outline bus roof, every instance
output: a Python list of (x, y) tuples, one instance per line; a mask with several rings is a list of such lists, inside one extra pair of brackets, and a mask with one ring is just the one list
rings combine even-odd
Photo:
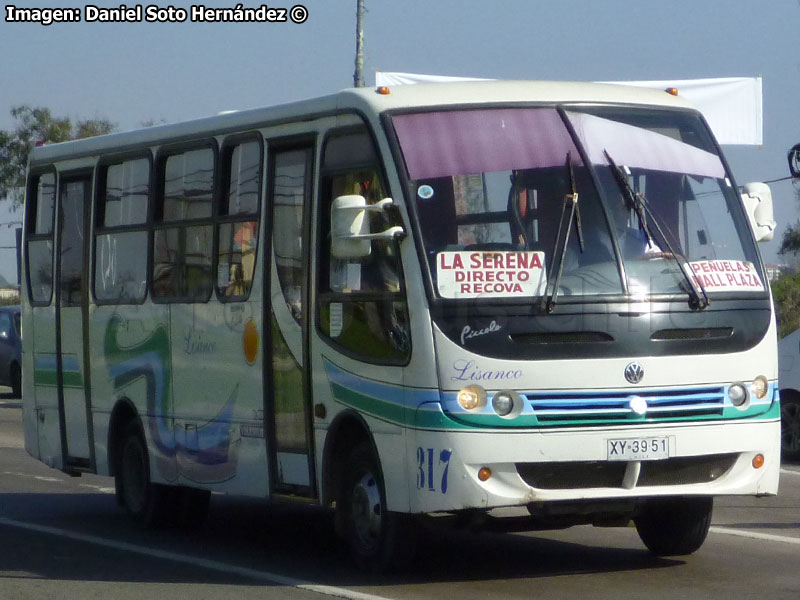
[(374, 88), (351, 88), (332, 95), (269, 107), (230, 112), (200, 119), (37, 147), (30, 153), (30, 166), (35, 166), (79, 157), (111, 152), (120, 152), (138, 147), (191, 140), (221, 133), (239, 131), (344, 112), (361, 112), (367, 114), (379, 114), (386, 111), (436, 107), (534, 103), (552, 104), (570, 103), (621, 104), (692, 109), (689, 103), (666, 92), (625, 85), (569, 82), (525, 81), (470, 81), (460, 82), (391, 86), (388, 94), (381, 94)]

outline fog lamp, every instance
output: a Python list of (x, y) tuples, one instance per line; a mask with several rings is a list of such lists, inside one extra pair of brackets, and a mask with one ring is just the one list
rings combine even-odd
[(500, 416), (504, 417), (509, 415), (514, 410), (515, 404), (514, 396), (510, 392), (504, 391), (495, 393), (492, 399), (492, 406), (495, 412)]
[(747, 391), (744, 385), (740, 383), (734, 383), (729, 387), (728, 392), (728, 396), (734, 406), (739, 407), (743, 406), (747, 399)]

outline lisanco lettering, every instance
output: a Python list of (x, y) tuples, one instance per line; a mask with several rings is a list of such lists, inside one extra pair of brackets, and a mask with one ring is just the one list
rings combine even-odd
[(463, 345), (466, 340), (502, 330), (502, 326), (498, 325), (494, 319), (487, 327), (477, 330), (473, 330), (469, 325), (465, 325), (461, 333), (461, 344)]
[(490, 369), (483, 369), (472, 360), (457, 360), (453, 364), (455, 375), (451, 376), (451, 381), (482, 381), (513, 380), (522, 377), (522, 371), (518, 369), (512, 369), (506, 370), (498, 369), (494, 370)]

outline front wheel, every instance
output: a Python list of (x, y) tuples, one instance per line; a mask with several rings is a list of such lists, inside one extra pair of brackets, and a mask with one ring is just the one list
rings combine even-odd
[(337, 511), (341, 511), (345, 537), (355, 561), (360, 568), (373, 572), (398, 571), (407, 566), (413, 557), (415, 534), (411, 516), (386, 511), (385, 492), (378, 461), (370, 445), (363, 443), (354, 448), (347, 461), (345, 478), (337, 500)]
[(651, 552), (659, 556), (675, 556), (691, 554), (701, 547), (707, 536), (711, 522), (713, 506), (713, 497), (693, 497), (691, 498), (666, 498), (647, 501), (634, 521), (640, 538)]

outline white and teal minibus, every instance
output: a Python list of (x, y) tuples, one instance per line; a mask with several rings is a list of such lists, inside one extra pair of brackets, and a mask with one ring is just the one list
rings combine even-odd
[(375, 570), (399, 567), (410, 555), (417, 520), (425, 515), (506, 530), (634, 523), (645, 545), (657, 555), (687, 554), (699, 548), (708, 533), (714, 496), (776, 494), (780, 456), (775, 319), (757, 241), (772, 236), (771, 199), (764, 185), (737, 186), (704, 118), (673, 93), (610, 85), (536, 82), (473, 82), (349, 90), (319, 99), (36, 148), (30, 155), (24, 234), (23, 381), (25, 437), (27, 452), (57, 470), (114, 476), (118, 502), (143, 524), (200, 523), (213, 491), (333, 507), (337, 526), (361, 566)]

